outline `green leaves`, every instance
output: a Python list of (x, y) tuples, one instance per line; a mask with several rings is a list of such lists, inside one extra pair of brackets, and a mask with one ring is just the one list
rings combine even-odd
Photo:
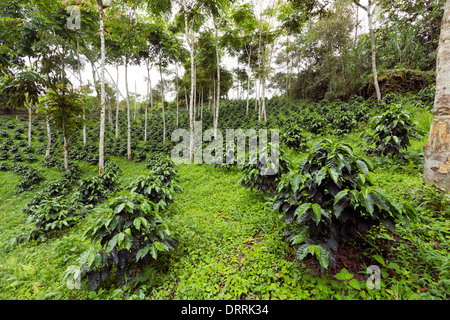
[(401, 151), (406, 150), (410, 145), (410, 138), (420, 139), (419, 135), (424, 134), (415, 128), (416, 124), (412, 122), (410, 114), (400, 105), (392, 104), (385, 112), (378, 116), (373, 118), (372, 123), (373, 135), (367, 135), (365, 138), (369, 147), (367, 152), (379, 155), (395, 155), (398, 157), (403, 157)]
[[(289, 226), (286, 234), (295, 240), (296, 245), (300, 243), (300, 239), (309, 245), (309, 253), (315, 257), (322, 267), (326, 267), (334, 261), (331, 251), (337, 250), (339, 244), (368, 231), (371, 226), (381, 224), (385, 225), (389, 230), (394, 230), (394, 221), (404, 221), (414, 216), (413, 209), (409, 206), (400, 204), (383, 191), (373, 186), (368, 175), (373, 166), (369, 159), (365, 157), (356, 157), (349, 145), (342, 144), (335, 140), (324, 139), (314, 147), (305, 160), (301, 162), (298, 174), (292, 171), (283, 176), (277, 189), (278, 193), (274, 202), (274, 208), (286, 213), (286, 221)], [(306, 247), (302, 245), (298, 250), (297, 255), (301, 258), (307, 255)], [(291, 226), (296, 215), (298, 226)]]

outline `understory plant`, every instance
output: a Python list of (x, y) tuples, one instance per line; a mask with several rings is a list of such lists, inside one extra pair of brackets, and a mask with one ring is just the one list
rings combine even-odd
[(416, 217), (414, 209), (408, 204), (401, 204), (371, 182), (368, 174), (372, 167), (370, 160), (365, 157), (357, 157), (350, 146), (330, 139), (325, 139), (316, 145), (305, 160), (301, 162), (297, 171), (291, 171), (282, 177), (278, 186), (273, 208), (285, 214), (286, 227), (285, 234), (288, 240), (297, 248), (297, 258), (301, 260), (311, 255), (315, 257), (323, 268), (328, 268), (330, 261), (333, 265), (335, 261), (333, 252), (337, 250), (339, 245), (350, 240), (360, 234), (364, 234), (373, 226), (381, 224), (390, 230), (394, 232), (396, 223), (407, 223)]
[[(275, 146), (269, 142), (268, 146), (258, 150), (258, 155), (253, 154), (249, 156), (249, 161), (239, 166), (243, 175), (241, 177), (238, 181), (243, 187), (258, 190), (264, 192), (273, 193), (276, 189), (279, 181), (283, 174), (287, 173), (290, 168), (290, 161), (285, 156), (283, 149), (278, 146)], [(279, 151), (279, 154), (273, 153), (276, 147)]]
[(282, 137), (282, 140), (287, 147), (290, 148), (301, 151), (306, 150), (308, 147), (306, 143), (307, 143), (308, 139), (306, 135), (303, 131), (299, 126), (294, 124), (287, 127)]
[(391, 155), (400, 158), (404, 156), (403, 151), (410, 147), (410, 138), (414, 138), (420, 141), (420, 136), (422, 132), (416, 129), (416, 125), (413, 121), (411, 116), (401, 105), (393, 104), (381, 114), (373, 118), (371, 122), (373, 133), (365, 136), (369, 148), (367, 149), (368, 153), (379, 155)]
[(93, 245), (89, 250), (82, 254), (78, 260), (79, 268), (69, 268), (66, 272), (66, 277), (77, 274), (83, 282), (86, 278), (91, 289), (96, 290), (102, 281), (106, 281), (110, 273), (114, 270), (123, 283), (133, 278), (139, 271), (139, 266), (157, 258), (162, 253), (173, 249), (178, 240), (171, 237), (169, 227), (162, 218), (160, 205), (149, 201), (143, 196), (136, 193), (122, 191), (118, 196), (112, 199), (107, 209), (97, 223), (86, 231), (84, 237), (91, 239), (93, 243), (99, 242), (101, 249), (95, 249)]

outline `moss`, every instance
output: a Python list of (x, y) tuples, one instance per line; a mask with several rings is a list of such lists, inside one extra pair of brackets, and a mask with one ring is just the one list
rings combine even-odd
[[(404, 93), (408, 92), (417, 93), (422, 89), (434, 83), (435, 81), (435, 71), (426, 71), (407, 69), (388, 69), (386, 70), (380, 70), (378, 76), (378, 81), (382, 97), (391, 92)], [(373, 75), (371, 75), (367, 88), (367, 93), (369, 96), (376, 97), (373, 79)]]

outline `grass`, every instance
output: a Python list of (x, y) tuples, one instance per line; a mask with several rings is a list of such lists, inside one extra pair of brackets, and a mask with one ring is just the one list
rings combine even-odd
[[(363, 281), (338, 280), (334, 273), (315, 274), (310, 268), (310, 264), (295, 260), (295, 252), (283, 237), (284, 217), (271, 210), (271, 198), (256, 191), (243, 188), (237, 182), (241, 174), (238, 169), (220, 169), (205, 165), (178, 165), (179, 183), (182, 189), (164, 216), (179, 242), (175, 250), (145, 267), (139, 278), (140, 286), (133, 291), (127, 286), (121, 287), (112, 281), (109, 285), (92, 293), (85, 282), (80, 290), (69, 290), (63, 279), (64, 272), (91, 244), (81, 236), (101, 215), (101, 210), (94, 209), (76, 226), (49, 238), (14, 245), (10, 241), (25, 229), (23, 208), (34, 195), (62, 175), (59, 170), (44, 168), (37, 162), (29, 165), (38, 168), (46, 180), (30, 191), (15, 195), (15, 187), (21, 178), (9, 171), (0, 172), (0, 299), (291, 299), (448, 299), (450, 267), (449, 261), (450, 241), (449, 207), (447, 202), (422, 185), (420, 164), (395, 165), (385, 164), (382, 160), (369, 175), (374, 182), (396, 198), (411, 202), (418, 210), (419, 220), (407, 226), (399, 226), (394, 235), (383, 228), (375, 228), (356, 243), (364, 255), (382, 268), (382, 290), (368, 290)], [(144, 163), (129, 162), (123, 157), (110, 157), (123, 171), (119, 181), (121, 186), (126, 186), (148, 171)], [(413, 112), (420, 129), (427, 132), (432, 118), (427, 110), (408, 107)], [(345, 135), (342, 139), (352, 145), (356, 153), (363, 153), (364, 145), (359, 132)], [(97, 175), (97, 166), (83, 162), (76, 162), (83, 171), (83, 178)], [(288, 149), (287, 154), (295, 169), (305, 155)], [(421, 141), (413, 141), (410, 149), (417, 152), (421, 151), (426, 140), (426, 134)], [(367, 266), (358, 261), (360, 271), (363, 275)], [(34, 147), (43, 145), (34, 141)], [(320, 138), (314, 138), (311, 145)]]

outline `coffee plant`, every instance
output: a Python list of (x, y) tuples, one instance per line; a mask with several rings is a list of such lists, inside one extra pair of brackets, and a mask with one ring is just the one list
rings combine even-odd
[[(134, 193), (129, 193), (124, 191), (111, 201), (107, 210), (102, 218), (93, 226), (86, 231), (85, 236), (91, 239), (93, 243), (99, 242), (101, 246), (100, 250), (91, 249), (82, 254), (78, 261), (80, 268), (75, 270), (83, 280), (87, 279), (91, 290), (96, 290), (101, 282), (105, 282), (113, 269), (123, 282), (131, 279), (137, 275), (138, 267), (158, 258), (160, 254), (172, 250), (177, 242), (171, 235), (169, 227), (161, 217), (158, 205), (148, 201), (145, 197)], [(66, 277), (73, 275), (74, 269), (67, 269)]]
[(39, 238), (41, 236), (49, 237), (58, 231), (62, 231), (73, 226), (81, 219), (86, 216), (87, 212), (85, 207), (72, 199), (63, 196), (57, 197), (53, 197), (49, 195), (46, 195), (39, 199), (39, 205), (33, 205), (28, 208), (28, 217), (25, 222), (35, 227), (25, 234), (19, 237), (18, 242), (27, 241)]
[(243, 187), (253, 189), (259, 190), (259, 191), (272, 193), (276, 190), (279, 180), (282, 176), (284, 174), (289, 171), (290, 161), (285, 157), (283, 148), (279, 148), (279, 157), (273, 163), (268, 157), (268, 153), (272, 153), (272, 144), (269, 144), (269, 148), (266, 148), (259, 150), (261, 153), (256, 157), (252, 157), (244, 164), (240, 165), (242, 176), (238, 181)]
[(369, 146), (367, 150), (368, 153), (379, 155), (391, 155), (400, 158), (405, 155), (401, 151), (406, 150), (410, 145), (410, 138), (414, 138), (420, 140), (420, 135), (424, 133), (414, 128), (416, 125), (412, 120), (410, 114), (399, 105), (393, 105), (380, 115), (373, 118), (372, 123), (373, 134), (364, 136)]
[(286, 128), (284, 133), (282, 136), (282, 141), (286, 146), (286, 147), (301, 151), (303, 151), (307, 149), (308, 148), (307, 144), (308, 138), (306, 135), (299, 126), (295, 125), (291, 125)]
[(277, 194), (273, 208), (285, 214), (285, 220), (288, 227), (285, 232), (288, 240), (297, 247), (297, 258), (301, 260), (310, 255), (315, 256), (323, 268), (327, 268), (330, 262), (334, 264), (334, 257), (332, 252), (338, 249), (339, 244), (346, 242), (359, 234), (364, 234), (373, 226), (381, 224), (393, 232), (397, 223), (408, 223), (410, 219), (415, 219), (415, 211), (409, 204), (404, 205), (391, 198), (387, 193), (373, 185), (369, 178), (368, 173), (373, 168), (369, 158), (355, 156), (350, 146), (329, 139), (325, 139), (316, 145), (305, 160), (301, 162), (298, 171), (291, 171), (282, 177), (277, 189)]

